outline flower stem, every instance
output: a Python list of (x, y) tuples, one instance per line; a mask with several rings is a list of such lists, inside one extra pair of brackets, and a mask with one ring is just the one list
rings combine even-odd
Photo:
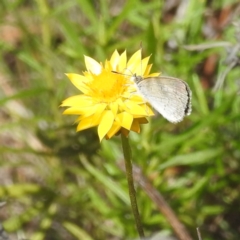
[(123, 152), (124, 154), (125, 163), (126, 175), (128, 183), (129, 193), (131, 205), (138, 233), (140, 237), (144, 237), (143, 227), (142, 226), (140, 216), (138, 209), (136, 198), (136, 193), (134, 187), (133, 175), (132, 170), (132, 163), (131, 161), (132, 157), (131, 150), (128, 139), (123, 133), (121, 135)]

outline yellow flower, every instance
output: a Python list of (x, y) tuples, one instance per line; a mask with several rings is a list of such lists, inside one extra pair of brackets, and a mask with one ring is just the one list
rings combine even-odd
[[(136, 90), (131, 79), (131, 74), (142, 75), (144, 78), (159, 75), (159, 73), (149, 74), (152, 66), (152, 64), (148, 64), (149, 57), (142, 59), (140, 50), (133, 54), (131, 58), (127, 61), (126, 51), (120, 55), (116, 49), (110, 59), (105, 61), (105, 64), (100, 63), (89, 57), (85, 56), (85, 63), (87, 71), (83, 72), (83, 75), (71, 73), (66, 74), (71, 81), (82, 93), (64, 100), (61, 106), (68, 107), (63, 114), (67, 114), (80, 115), (75, 122), (78, 122), (77, 131), (79, 131), (93, 127), (98, 125), (98, 134), (101, 141), (104, 137), (108, 139), (121, 131), (127, 136), (129, 131), (140, 132), (140, 125), (148, 122), (146, 117), (154, 115), (150, 107), (142, 97), (136, 93)], [(112, 71), (118, 72), (119, 74), (113, 73)]]

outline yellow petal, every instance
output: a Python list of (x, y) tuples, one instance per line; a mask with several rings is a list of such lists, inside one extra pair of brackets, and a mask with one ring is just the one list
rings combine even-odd
[(93, 73), (92, 72), (84, 71), (83, 73), (88, 80), (88, 82), (91, 81), (95, 80), (94, 79)]
[(82, 93), (86, 93), (88, 92), (88, 88), (85, 83), (89, 81), (87, 77), (78, 74), (68, 73), (66, 74), (69, 79), (70, 79), (74, 86), (76, 86)]
[(92, 116), (94, 118), (100, 118), (107, 105), (106, 103), (102, 103), (94, 105), (94, 107), (90, 109), (90, 108), (85, 111), (83, 117), (87, 117)]
[(106, 60), (105, 63), (105, 70), (110, 72), (111, 70), (112, 72), (113, 68), (110, 62), (111, 61)]
[(115, 58), (118, 59), (120, 55), (119, 54), (117, 50), (115, 48), (115, 50), (110, 59), (111, 64), (112, 63), (115, 61)]
[(137, 133), (140, 133), (140, 125), (138, 119), (134, 119), (133, 123), (131, 127), (131, 131), (133, 131)]
[(81, 121), (80, 122), (77, 127), (77, 131), (76, 129), (77, 132), (83, 130), (93, 127), (92, 120), (90, 119), (85, 119)]
[(110, 62), (113, 70), (116, 71), (117, 69), (117, 67), (119, 60), (120, 55), (119, 54), (117, 50), (115, 50), (111, 57)]
[(120, 56), (118, 64), (117, 72), (118, 70), (121, 74), (122, 73), (125, 71), (123, 70), (127, 68), (127, 60), (126, 49)]
[(63, 112), (64, 115), (68, 114), (69, 115), (82, 115), (86, 113), (90, 114), (91, 116), (95, 111), (96, 107), (95, 106), (91, 106), (89, 107), (83, 107), (85, 108), (79, 107), (71, 107), (67, 109)]
[(120, 96), (124, 99), (129, 99), (131, 93), (129, 92), (125, 92)]
[(92, 116), (81, 120), (77, 127), (77, 131), (79, 131), (87, 129), (98, 125), (100, 121), (100, 118), (96, 119), (98, 118), (93, 118)]
[(89, 108), (87, 108), (83, 109), (82, 114), (83, 115), (79, 117), (76, 121), (82, 120), (82, 119), (86, 118), (91, 117), (95, 119), (100, 119), (102, 115), (102, 114), (105, 109), (107, 105), (108, 104), (102, 103), (100, 104), (94, 105), (93, 107)]
[(97, 75), (101, 73), (102, 69), (102, 66), (95, 60), (87, 56), (83, 56), (85, 57), (85, 64), (88, 71), (93, 73)]
[[(116, 101), (117, 104), (119, 108), (120, 109), (124, 109), (124, 104), (122, 99), (120, 98), (119, 97)], [(119, 111), (120, 111), (121, 110), (119, 110)]]
[(141, 124), (145, 124), (149, 122), (148, 121), (146, 118), (137, 118), (139, 119), (135, 119)]
[(142, 51), (141, 49), (139, 50), (132, 55), (127, 64), (127, 68), (129, 68), (129, 66), (137, 64), (141, 61), (142, 55)]
[(61, 106), (69, 106), (84, 107), (88, 107), (93, 104), (93, 102), (92, 98), (89, 97), (85, 95), (76, 95), (71, 97), (70, 97), (66, 99), (62, 102)]
[(66, 115), (81, 115), (84, 111), (83, 112), (82, 108), (72, 107), (70, 108), (69, 108), (63, 111), (63, 114)]
[(145, 71), (147, 67), (148, 62), (150, 58), (150, 57), (151, 56), (147, 57), (142, 60), (139, 61), (141, 62), (136, 62), (135, 66), (133, 66), (132, 70), (134, 74), (136, 74), (138, 76), (143, 76)]
[(152, 109), (150, 105), (145, 103), (146, 113), (147, 111), (148, 116), (154, 116), (155, 114)]
[(123, 113), (118, 114), (117, 119), (117, 123), (118, 121), (120, 125), (124, 128), (128, 130), (132, 129), (131, 128), (131, 127), (133, 120), (133, 116), (130, 114), (126, 112), (121, 112)]
[(113, 136), (120, 130), (121, 126), (116, 122), (114, 122), (111, 128), (108, 132), (107, 135), (108, 139), (109, 139)]
[(134, 73), (132, 74), (136, 74), (138, 76), (143, 76), (145, 72), (148, 65), (147, 65), (150, 58), (150, 57), (151, 56), (147, 57), (142, 60), (140, 58), (140, 60), (135, 62), (135, 63), (131, 65), (130, 64), (128, 68)]
[(150, 57), (151, 56), (144, 58), (141, 63), (140, 66), (141, 64), (139, 71), (138, 69), (137, 74), (141, 75), (142, 76), (143, 76), (145, 72), (148, 65), (148, 64)]
[(116, 102), (112, 102), (112, 104), (111, 102), (109, 106), (111, 110), (115, 117), (117, 115), (118, 109), (118, 103)]
[(157, 77), (161, 75), (161, 73), (153, 73), (149, 75), (148, 74), (147, 78), (153, 77)]
[(129, 130), (125, 129), (126, 128), (121, 128), (121, 133), (127, 137), (128, 137), (129, 133)]
[(126, 107), (126, 109), (125, 107), (126, 111), (127, 111), (131, 114), (135, 115), (139, 115), (146, 116), (147, 114), (144, 107), (139, 106), (139, 105), (132, 101), (126, 101), (124, 102)]
[(128, 99), (131, 101), (135, 102), (139, 104), (142, 103), (146, 103), (146, 102), (143, 98), (143, 97), (137, 94), (132, 94), (130, 98)]
[(152, 64), (151, 64), (147, 65), (147, 66), (144, 73), (143, 74), (144, 77), (147, 77), (149, 74), (151, 70), (152, 66)]
[(83, 118), (84, 117), (80, 116), (74, 121), (74, 124), (79, 123)]
[(98, 133), (100, 140), (101, 141), (105, 136), (111, 128), (114, 120), (114, 116), (112, 112), (108, 110), (109, 111), (104, 111), (99, 125), (98, 128)]

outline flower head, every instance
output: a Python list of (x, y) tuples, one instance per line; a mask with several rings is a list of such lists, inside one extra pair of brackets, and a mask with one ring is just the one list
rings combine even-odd
[[(104, 137), (108, 139), (121, 131), (126, 135), (128, 135), (129, 131), (140, 132), (140, 124), (148, 123), (146, 117), (154, 115), (150, 107), (142, 97), (138, 95), (131, 79), (131, 74), (142, 75), (144, 78), (159, 75), (159, 73), (150, 74), (152, 64), (148, 64), (149, 57), (142, 59), (140, 50), (133, 54), (131, 58), (127, 61), (126, 51), (121, 54), (120, 55), (116, 49), (109, 60), (106, 60), (104, 64), (100, 63), (89, 57), (85, 56), (86, 71), (82, 75), (71, 73), (66, 74), (73, 84), (80, 90), (82, 94), (70, 97), (62, 102), (61, 106), (68, 107), (64, 112), (64, 114), (80, 115), (75, 122), (78, 122), (77, 131), (79, 131), (93, 127), (98, 125), (98, 134), (101, 141)], [(120, 73), (118, 74), (114, 73), (113, 71)]]

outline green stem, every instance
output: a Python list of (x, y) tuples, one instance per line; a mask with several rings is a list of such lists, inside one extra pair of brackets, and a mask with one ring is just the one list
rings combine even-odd
[(123, 152), (124, 154), (125, 163), (126, 175), (128, 183), (129, 193), (131, 204), (132, 209), (138, 233), (140, 237), (144, 237), (143, 227), (142, 226), (140, 216), (138, 209), (136, 198), (136, 193), (134, 187), (133, 175), (132, 170), (132, 165), (131, 158), (132, 160), (131, 150), (128, 139), (123, 133), (121, 135)]

